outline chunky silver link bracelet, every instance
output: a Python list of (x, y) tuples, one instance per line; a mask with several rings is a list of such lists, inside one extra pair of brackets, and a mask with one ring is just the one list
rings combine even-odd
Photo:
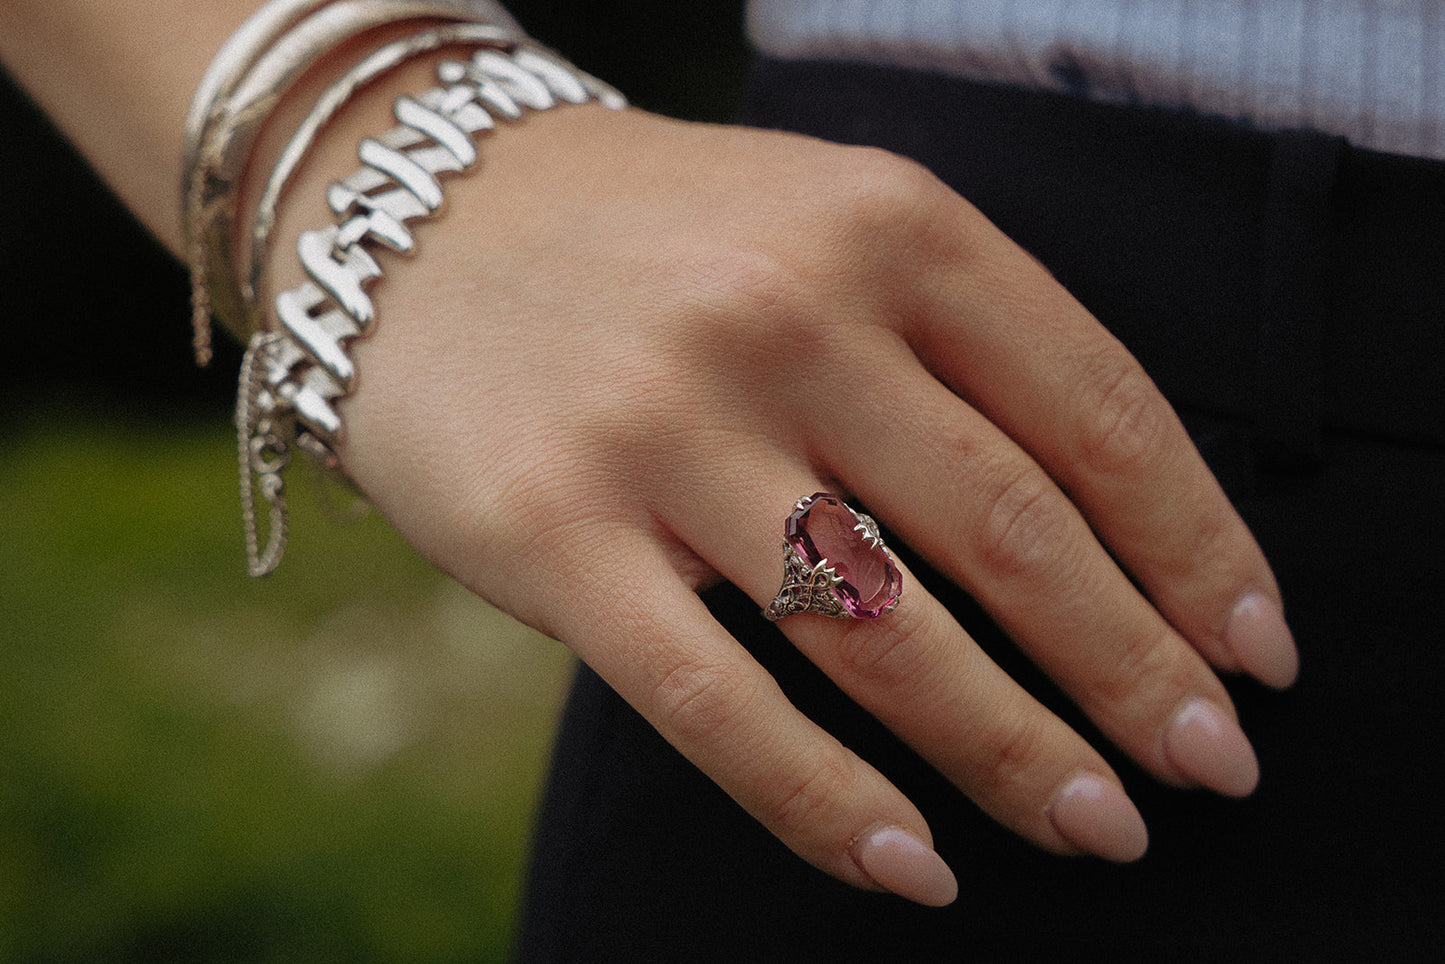
[[(412, 252), (416, 246), (408, 223), (438, 214), (443, 202), (442, 177), (470, 170), (478, 158), (474, 137), (531, 112), (594, 101), (617, 111), (628, 105), (620, 93), (527, 38), (492, 0), (273, 0), (242, 27), (217, 57), (197, 93), (187, 128), (186, 234), (192, 269), (198, 362), (209, 349), (209, 321), (213, 312), (248, 341), (240, 372), (235, 417), (248, 572), (262, 576), (278, 566), (289, 536), (284, 477), (294, 446), (315, 457), (327, 468), (339, 468), (334, 450), (343, 429), (334, 403), (352, 390), (356, 373), (346, 345), (371, 330), (376, 312), (366, 291), (383, 273), (372, 251)], [(357, 147), (362, 167), (330, 186), (326, 198), (338, 221), (301, 235), (296, 248), (308, 280), (275, 296), (273, 320), (265, 318), (257, 299), (277, 201), (319, 131), (359, 87), (400, 63), (425, 52), (459, 44), (477, 47), (468, 61), (446, 60), (437, 67), (441, 86), (394, 102), (395, 127)], [(462, 20), (428, 28), (376, 50), (328, 88), (289, 142), (265, 186), (252, 233), (249, 277), (239, 279), (230, 247), (239, 178), (249, 145), (286, 85), (333, 44), (351, 36), (341, 25), (365, 31), (390, 12), (394, 19)], [(501, 12), (486, 22), (467, 21), (456, 15), (463, 9)], [(269, 509), (264, 548), (256, 511), (258, 493)]]
[(191, 266), (193, 343), (198, 364), (207, 365), (211, 356), (211, 320), (213, 315), (244, 340), (260, 325), (260, 311), (239, 287), (231, 250), (238, 189), (254, 140), (291, 84), (337, 46), (379, 26), (428, 19), (484, 24), (511, 38), (526, 36), (496, 0), (271, 0), (255, 12), (226, 42), (203, 76), (187, 116), (183, 162), (183, 229), (187, 256)]

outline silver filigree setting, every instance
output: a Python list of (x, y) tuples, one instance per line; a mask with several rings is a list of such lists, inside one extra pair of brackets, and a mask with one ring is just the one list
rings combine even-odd
[(834, 591), (842, 579), (825, 557), (815, 566), (810, 566), (791, 546), (784, 542), (784, 582), (778, 593), (764, 610), (765, 617), (773, 622), (790, 615), (812, 613), (838, 619), (852, 618)]

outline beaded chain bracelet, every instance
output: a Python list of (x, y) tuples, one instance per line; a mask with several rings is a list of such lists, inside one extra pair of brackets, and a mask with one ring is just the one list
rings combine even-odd
[[(250, 72), (235, 66), (237, 46), (248, 48), (251, 65), (272, 63), (272, 73), (290, 78), (301, 72), (286, 56), (312, 63), (320, 56), (317, 44), (301, 44), (307, 55), (285, 54), (277, 71), (275, 55), (297, 31), (296, 18), (324, 5), (316, 0), (293, 0), (266, 5), (228, 44), (200, 88), (188, 130), (187, 232), (195, 294), (198, 356), (213, 312), (248, 341), (239, 376), (236, 414), (240, 484), (249, 573), (262, 576), (278, 566), (289, 536), (284, 476), (294, 446), (337, 470), (335, 449), (343, 428), (334, 403), (351, 391), (356, 376), (347, 343), (371, 330), (375, 312), (366, 289), (383, 274), (372, 250), (414, 251), (410, 222), (436, 215), (444, 201), (440, 176), (468, 171), (478, 158), (474, 137), (530, 112), (595, 101), (614, 111), (627, 107), (622, 94), (524, 36), (502, 10), (503, 24), (470, 21), (430, 27), (375, 51), (328, 88), (286, 147), (268, 181), (254, 221), (249, 275), (243, 282), (234, 271), (227, 238), (235, 215), (236, 154), (259, 129), (256, 103), (263, 114), (281, 98), (275, 89), (245, 96)], [(301, 235), (296, 249), (308, 280), (275, 296), (271, 325), (255, 305), (277, 200), (319, 131), (359, 87), (406, 59), (459, 43), (478, 47), (468, 61), (445, 60), (436, 69), (442, 86), (394, 102), (395, 127), (358, 145), (359, 169), (329, 187), (326, 200), (337, 222)], [(380, 1), (409, 19), (499, 7), (488, 0), (438, 0), (413, 6), (388, 0), (341, 0), (311, 17), (348, 15), (363, 27), (374, 26)], [(257, 491), (269, 507), (265, 546), (261, 544), (256, 508)], [(217, 102), (233, 103), (245, 101), (215, 133)], [(335, 44), (342, 30), (303, 32)], [(220, 155), (213, 148), (218, 141), (228, 146)]]

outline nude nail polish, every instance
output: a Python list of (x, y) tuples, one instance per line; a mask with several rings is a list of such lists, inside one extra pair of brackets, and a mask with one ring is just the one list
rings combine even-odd
[(1148, 847), (1148, 833), (1142, 818), (1124, 791), (1115, 784), (1093, 773), (1078, 773), (1063, 784), (1053, 797), (1047, 811), (1052, 824), (1061, 836), (1080, 849), (1110, 861), (1130, 862), (1141, 858)]
[(1279, 606), (1260, 593), (1245, 594), (1234, 606), (1224, 628), (1224, 641), (1243, 669), (1266, 685), (1279, 689), (1289, 687), (1298, 675), (1299, 661), (1294, 640)]
[(1249, 795), (1259, 782), (1259, 767), (1252, 746), (1236, 722), (1220, 708), (1207, 700), (1196, 698), (1184, 704), (1166, 730), (1164, 736), (1165, 752), (1171, 762), (1188, 778), (1207, 788), (1228, 796), (1241, 797)]
[(866, 832), (852, 846), (851, 855), (856, 865), (878, 885), (900, 896), (924, 905), (940, 907), (951, 903), (957, 896), (958, 888), (956, 879), (947, 865), (931, 848), (909, 832), (894, 826), (881, 826)]

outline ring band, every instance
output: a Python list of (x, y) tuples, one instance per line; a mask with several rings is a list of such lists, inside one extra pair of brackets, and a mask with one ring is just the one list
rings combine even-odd
[(809, 613), (836, 618), (875, 618), (894, 609), (901, 595), (902, 577), (872, 518), (855, 511), (834, 494), (819, 493), (798, 501), (784, 523), (785, 569), (783, 585), (762, 614), (774, 622), (792, 614)]

